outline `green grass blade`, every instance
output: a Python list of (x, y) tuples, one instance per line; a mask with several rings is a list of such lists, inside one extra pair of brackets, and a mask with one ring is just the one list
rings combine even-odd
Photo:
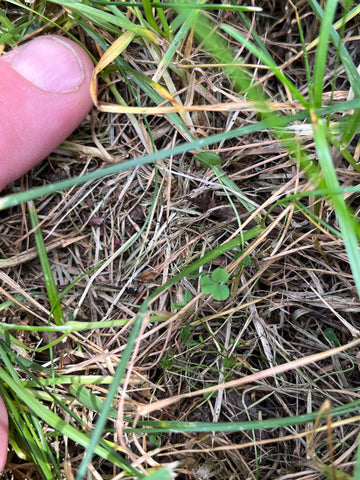
[[(198, 433), (215, 432), (233, 432), (257, 430), (279, 428), (300, 425), (315, 421), (318, 415), (317, 410), (315, 412), (288, 417), (276, 418), (238, 422), (194, 422), (160, 421), (153, 421), (147, 420), (138, 422), (139, 427), (133, 428), (130, 427), (123, 430), (129, 433), (143, 433), (147, 430), (152, 433), (179, 432), (185, 433), (186, 432)], [(336, 417), (352, 413), (356, 414), (360, 406), (360, 399), (338, 407), (331, 408), (331, 416)]]
[[(260, 122), (219, 134), (218, 134), (181, 144), (173, 148), (164, 150), (138, 158), (113, 165), (88, 173), (80, 177), (75, 177), (65, 180), (27, 191), (0, 197), (0, 211), (37, 198), (69, 188), (75, 185), (79, 185), (127, 170), (152, 163), (165, 158), (193, 150), (201, 150), (205, 147), (221, 141), (254, 132), (269, 129), (273, 124), (273, 120)], [(298, 114), (282, 118), (276, 120), (278, 127), (284, 126), (293, 121), (306, 117), (306, 113), (302, 112)]]
[[(339, 195), (328, 195), (334, 207), (338, 219), (341, 232), (343, 236), (344, 244), (348, 255), (355, 283), (360, 296), (360, 262), (359, 247), (356, 232), (358, 227), (354, 225), (358, 222), (356, 220), (349, 210), (343, 197)], [(329, 190), (336, 190), (340, 188), (329, 150), (326, 134), (326, 127), (321, 119), (317, 118), (313, 125), (314, 138), (319, 161), (324, 178), (324, 181)]]
[(43, 273), (45, 285), (52, 312), (56, 325), (60, 325), (64, 323), (64, 318), (59, 297), (50, 264), (41, 230), (37, 213), (34, 203), (30, 200), (28, 203), (28, 209), (31, 225), (34, 230), (34, 236)]
[[(273, 73), (280, 81), (282, 83), (288, 87), (294, 98), (296, 98), (304, 107), (308, 108), (308, 103), (288, 78), (278, 67), (274, 60), (242, 35), (236, 30), (228, 25), (221, 25), (221, 29), (223, 30), (236, 40), (243, 45), (261, 61), (264, 65), (268, 66)], [(267, 100), (265, 96), (257, 89), (253, 89), (249, 94), (249, 99), (257, 101), (261, 104)], [(225, 56), (225, 63), (231, 63), (233, 57), (231, 57), (223, 51), (225, 47), (221, 48), (219, 44), (216, 47), (216, 56), (219, 60)], [(215, 48), (208, 44), (209, 50), (211, 54), (213, 49)], [(239, 81), (239, 86), (243, 89), (243, 82)], [(241, 69), (241, 65), (239, 62), (239, 66)]]
[[(231, 11), (252, 12), (261, 12), (263, 8), (257, 7), (236, 5), (207, 3), (200, 7), (195, 4), (182, 2), (166, 2), (162, 3), (158, 2), (150, 2), (151, 8), (163, 9), (167, 9), (169, 8), (174, 9), (195, 10), (193, 9), (212, 10), (227, 10)], [(125, 1), (111, 1), (111, 5), (116, 5), (120, 7), (141, 7), (143, 3), (139, 2)], [(92, 4), (96, 4), (101, 5), (108, 6), (110, 2), (107, 0), (92, 0)]]
[(149, 41), (157, 43), (157, 36), (151, 31), (143, 27), (133, 23), (123, 14), (119, 10), (117, 16), (110, 13), (74, 0), (72, 1), (63, 1), (49, 0), (49, 3), (59, 4), (57, 5), (67, 8), (74, 13), (79, 15), (84, 18), (88, 19), (92, 23), (94, 23), (107, 29), (112, 26), (132, 32), (136, 35), (148, 39)]
[[(0, 385), (1, 396), (5, 401), (7, 408), (8, 414), (11, 419), (13, 430), (10, 431), (10, 443), (20, 457), (24, 457), (24, 452), (27, 452), (27, 459), (33, 461), (37, 468), (40, 474), (44, 480), (52, 480), (55, 478), (51, 469), (50, 465), (57, 467), (48, 444), (44, 438), (38, 420), (23, 409), (18, 409), (21, 402), (14, 391), (13, 393), (13, 400), (2, 385)], [(41, 431), (41, 441), (33, 427), (34, 423), (38, 426), (37, 431)], [(56, 478), (59, 479), (62, 477), (58, 474)]]
[(142, 0), (142, 4), (145, 14), (146, 18), (148, 22), (154, 29), (158, 34), (163, 35), (164, 35), (164, 32), (158, 26), (153, 14), (152, 9), (153, 7), (150, 1), (151, 0)]
[[(340, 144), (341, 148), (342, 149), (346, 149), (353, 137), (357, 132), (359, 127), (360, 121), (360, 109), (356, 109), (352, 115), (350, 115), (346, 122), (344, 132), (341, 138)], [(359, 165), (355, 162), (356, 167), (359, 168)]]
[[(116, 370), (113, 381), (109, 389), (105, 400), (103, 403), (102, 411), (97, 421), (84, 457), (80, 464), (76, 477), (76, 480), (82, 480), (86, 474), (88, 465), (97, 449), (98, 442), (102, 435), (104, 427), (108, 418), (108, 414), (112, 406), (112, 403), (122, 379), (125, 373), (127, 365), (131, 357), (135, 342), (140, 330), (146, 314), (145, 304), (136, 318), (125, 348), (122, 354), (121, 360)], [(145, 478), (144, 474), (132, 468), (136, 472), (137, 478)]]
[[(43, 403), (37, 400), (33, 393), (28, 389), (24, 388), (19, 380), (15, 381), (3, 368), (0, 368), (0, 380), (6, 384), (8, 388), (15, 392), (20, 401), (25, 405), (40, 418), (45, 422), (63, 435), (67, 436), (80, 445), (88, 449), (90, 438), (89, 434), (77, 429), (66, 422), (60, 417), (43, 405)], [(135, 469), (127, 462), (118, 455), (115, 451), (111, 452), (102, 445), (95, 445), (95, 453), (133, 474), (138, 475), (138, 478), (142, 478), (142, 474)]]
[(312, 92), (313, 92), (312, 101), (314, 108), (319, 108), (322, 103), (323, 79), (324, 78), (330, 34), (332, 28), (332, 24), (337, 4), (337, 0), (326, 0), (325, 9), (322, 18), (320, 30), (319, 41), (315, 56)]
[[(274, 126), (274, 119), (266, 120), (250, 125), (219, 134), (212, 135), (208, 137), (181, 144), (173, 148), (161, 151), (145, 156), (106, 167), (86, 174), (80, 177), (74, 177), (70, 179), (54, 183), (27, 191), (0, 197), (0, 211), (43, 196), (70, 188), (75, 185), (79, 185), (91, 181), (144, 165), (192, 150), (200, 150), (210, 145), (239, 136), (243, 136), (254, 132), (267, 130)], [(360, 108), (360, 98), (316, 110), (318, 115), (327, 115), (331, 113), (340, 112), (355, 108)], [(284, 117), (276, 117), (276, 125), (278, 128), (285, 127), (292, 122), (308, 118), (308, 113), (304, 111), (297, 114)]]
[[(352, 58), (349, 53), (336, 30), (331, 26), (329, 30), (331, 39), (334, 46), (337, 50), (341, 60), (346, 72), (348, 79), (356, 97), (360, 97), (360, 76), (355, 65), (354, 64)], [(315, 0), (309, 0), (309, 3), (318, 19), (322, 22), (324, 13), (318, 2)], [(347, 16), (348, 19), (352, 18), (353, 14), (358, 14), (360, 10), (360, 6), (356, 6)]]
[[(198, 14), (198, 10), (191, 10), (186, 16), (184, 21), (181, 25), (169, 47), (164, 55), (161, 60), (157, 68), (158, 73), (164, 72), (168, 66), (180, 45), (183, 38), (185, 38), (189, 30), (191, 29)], [(194, 5), (203, 3), (205, 0), (197, 0)], [(161, 78), (161, 74), (157, 76), (157, 81)]]

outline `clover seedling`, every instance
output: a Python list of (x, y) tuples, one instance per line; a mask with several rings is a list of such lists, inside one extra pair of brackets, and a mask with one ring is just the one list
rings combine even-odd
[(211, 276), (203, 276), (200, 281), (200, 285), (201, 291), (205, 294), (210, 294), (215, 300), (220, 301), (225, 300), (229, 297), (230, 293), (229, 287), (225, 283), (229, 278), (229, 274), (225, 269), (221, 268), (217, 268), (212, 272)]

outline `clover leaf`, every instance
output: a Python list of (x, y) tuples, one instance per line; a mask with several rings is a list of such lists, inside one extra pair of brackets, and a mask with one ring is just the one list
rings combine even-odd
[(221, 301), (225, 300), (229, 297), (230, 293), (229, 287), (225, 283), (229, 278), (229, 274), (224, 268), (218, 268), (213, 271), (211, 276), (203, 276), (200, 281), (200, 285), (201, 291), (205, 294), (211, 294), (214, 300)]

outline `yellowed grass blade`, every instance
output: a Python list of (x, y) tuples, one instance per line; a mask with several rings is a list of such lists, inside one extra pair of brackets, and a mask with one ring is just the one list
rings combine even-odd
[(122, 53), (131, 42), (135, 36), (134, 32), (127, 31), (114, 42), (108, 50), (106, 50), (96, 66), (93, 71), (91, 80), (90, 91), (92, 99), (95, 105), (98, 105), (97, 92), (97, 75)]
[(126, 106), (101, 102), (97, 99), (97, 75), (103, 70), (125, 50), (135, 36), (134, 32), (127, 31), (113, 43), (109, 49), (105, 52), (94, 69), (92, 75), (90, 90), (91, 96), (94, 103), (100, 111), (112, 113), (160, 115), (164, 114), (192, 112), (199, 111), (220, 111), (224, 112), (237, 111), (250, 111), (263, 112), (285, 110), (303, 109), (304, 107), (297, 103), (291, 102), (258, 102), (244, 101), (221, 103), (206, 105), (192, 105), (184, 106), (175, 100), (173, 96), (168, 90), (158, 83), (149, 79), (147, 82), (155, 91), (163, 97), (164, 101), (170, 102), (172, 106), (140, 107)]
[(184, 106), (179, 104), (165, 88), (153, 82), (152, 85), (165, 99), (171, 102), (173, 106), (143, 107), (128, 107), (110, 103), (98, 102), (96, 105), (100, 111), (114, 113), (159, 115), (163, 114), (202, 111), (219, 111), (223, 112), (238, 111), (249, 111), (262, 112), (299, 109), (304, 110), (303, 106), (297, 103), (288, 103), (280, 102), (276, 103), (243, 101), (222, 103), (207, 105), (200, 105)]

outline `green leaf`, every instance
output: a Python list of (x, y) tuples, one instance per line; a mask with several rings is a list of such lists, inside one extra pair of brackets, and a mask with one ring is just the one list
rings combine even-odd
[(212, 274), (212, 278), (215, 282), (219, 283), (223, 283), (227, 281), (229, 279), (229, 275), (227, 271), (225, 269), (221, 268), (218, 268), (214, 270)]
[(207, 168), (211, 168), (215, 166), (217, 166), (221, 164), (221, 159), (219, 155), (214, 152), (210, 151), (205, 151), (207, 152), (201, 152), (195, 155), (195, 158), (201, 163), (203, 167)]
[(190, 325), (186, 325), (180, 329), (180, 337), (183, 341), (185, 343), (188, 341), (192, 334), (194, 327)]
[(205, 294), (212, 294), (213, 290), (216, 286), (216, 284), (212, 278), (207, 276), (201, 278), (200, 283), (201, 291)]
[(326, 338), (334, 344), (334, 346), (339, 346), (340, 344), (340, 343), (336, 335), (334, 330), (331, 328), (326, 328), (323, 333)]
[(184, 296), (184, 302), (186, 302), (186, 304), (190, 302), (192, 298), (191, 292), (188, 290), (186, 290)]
[(175, 466), (178, 464), (174, 463), (162, 468), (161, 468), (157, 470), (153, 473), (146, 477), (149, 480), (171, 480), (177, 477), (174, 471)]
[(171, 304), (171, 308), (174, 310), (178, 310), (182, 308), (187, 304), (183, 302), (183, 301), (181, 302), (176, 302)]
[(214, 299), (218, 301), (222, 301), (228, 299), (230, 294), (229, 286), (221, 284), (223, 285), (215, 285), (211, 293)]

